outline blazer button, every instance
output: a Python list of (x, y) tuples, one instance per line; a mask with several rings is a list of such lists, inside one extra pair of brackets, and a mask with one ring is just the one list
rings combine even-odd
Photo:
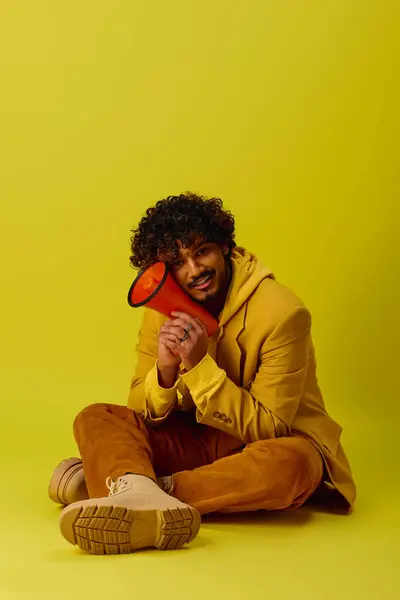
[(232, 422), (232, 419), (230, 418), (228, 418), (226, 422), (229, 424), (233, 423)]
[(222, 421), (226, 422), (227, 420), (227, 416), (225, 414), (221, 414), (221, 417), (220, 417)]
[(215, 418), (219, 418), (220, 420), (221, 416), (221, 415), (218, 411), (213, 414), (213, 415)]

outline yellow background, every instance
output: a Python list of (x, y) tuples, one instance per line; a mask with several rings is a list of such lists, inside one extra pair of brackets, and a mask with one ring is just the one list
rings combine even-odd
[[(0, 6), (1, 383), (1, 503), (0, 598), (20, 598), (238, 598), (399, 598), (395, 572), (399, 557), (399, 385), (399, 292), (398, 61), (399, 2), (379, 0), (194, 0), (95, 0), (62, 2), (3, 0)], [(350, 518), (309, 512), (207, 521), (191, 549), (170, 553), (144, 552), (135, 555), (105, 558), (84, 555), (68, 545), (58, 533), (58, 511), (46, 496), (48, 478), (59, 459), (77, 453), (70, 428), (75, 414), (86, 404), (99, 401), (125, 404), (134, 363), (134, 349), (140, 316), (125, 300), (135, 272), (129, 268), (129, 231), (156, 199), (188, 190), (222, 197), (237, 219), (237, 242), (256, 252), (281, 280), (298, 292), (312, 311), (320, 378), (330, 413), (344, 426), (343, 441), (353, 467), (359, 493), (357, 508)]]

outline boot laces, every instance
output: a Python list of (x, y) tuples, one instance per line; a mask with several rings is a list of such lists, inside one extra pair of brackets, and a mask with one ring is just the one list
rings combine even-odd
[(111, 477), (107, 477), (106, 482), (107, 487), (109, 490), (109, 492), (108, 496), (112, 496), (118, 493), (125, 491), (128, 487), (128, 481), (123, 477), (119, 477), (115, 482)]

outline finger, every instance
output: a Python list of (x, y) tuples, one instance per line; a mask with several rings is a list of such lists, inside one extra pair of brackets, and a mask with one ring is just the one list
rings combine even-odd
[(180, 345), (170, 340), (166, 339), (163, 342), (163, 344), (175, 353), (179, 354), (179, 347)]
[[(188, 328), (190, 325), (189, 321), (181, 318), (176, 318), (171, 322), (171, 326), (176, 327), (180, 327), (184, 330)], [(192, 327), (193, 329), (193, 324)]]
[(179, 345), (180, 347), (180, 354), (185, 357), (190, 354), (190, 353), (193, 349), (193, 341), (192, 343), (189, 339), (182, 342), (181, 341)]
[(179, 337), (173, 334), (166, 333), (159, 337), (160, 344), (161, 343), (162, 343), (166, 345), (166, 341), (168, 341), (176, 345), (176, 347), (182, 348), (183, 347), (187, 350), (191, 350), (196, 342), (197, 340), (196, 339), (192, 339), (189, 337), (185, 339), (182, 343)]
[(169, 341), (173, 343), (177, 344), (179, 340), (178, 339), (176, 335), (168, 334), (169, 333), (164, 333), (159, 339), (160, 342), (165, 344), (166, 341)]
[(181, 328), (183, 327), (178, 327), (172, 326), (167, 329), (166, 329), (165, 333), (172, 334), (170, 335), (174, 335), (178, 338), (181, 338), (185, 336), (185, 329)]
[(167, 336), (161, 340), (161, 343), (165, 344), (167, 347), (175, 352), (178, 352), (181, 357), (185, 357), (190, 354), (193, 349), (195, 342), (189, 338), (182, 342), (174, 337), (176, 336)]
[(182, 337), (186, 335), (186, 333), (196, 339), (201, 335), (201, 331), (196, 329), (187, 322), (184, 323), (180, 325), (172, 325), (167, 329), (165, 330), (169, 333), (173, 333), (178, 335), (178, 337)]
[(195, 331), (199, 334), (197, 335), (201, 335), (205, 332), (204, 331), (201, 326), (198, 319), (187, 314), (179, 311), (175, 311), (171, 313), (172, 315), (177, 317), (177, 319), (182, 319), (188, 323), (189, 324), (190, 323)]
[(185, 320), (186, 320), (192, 317), (189, 314), (182, 311), (172, 311), (171, 314), (171, 316), (181, 318)]
[(202, 329), (203, 333), (206, 337), (209, 337), (208, 334), (207, 328), (205, 326), (201, 321), (200, 319), (196, 318), (197, 321), (199, 325)]

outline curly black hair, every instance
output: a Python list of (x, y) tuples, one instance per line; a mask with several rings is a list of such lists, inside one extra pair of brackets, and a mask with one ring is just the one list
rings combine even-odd
[(155, 206), (148, 209), (136, 229), (132, 229), (130, 265), (134, 268), (146, 268), (156, 262), (161, 261), (168, 263), (176, 259), (179, 254), (178, 241), (186, 248), (200, 241), (217, 243), (221, 246), (225, 245), (229, 248), (228, 257), (236, 244), (234, 240), (235, 234), (235, 225), (234, 218), (231, 212), (223, 209), (223, 201), (218, 197), (208, 198), (188, 192), (177, 196), (170, 196), (157, 202)]

